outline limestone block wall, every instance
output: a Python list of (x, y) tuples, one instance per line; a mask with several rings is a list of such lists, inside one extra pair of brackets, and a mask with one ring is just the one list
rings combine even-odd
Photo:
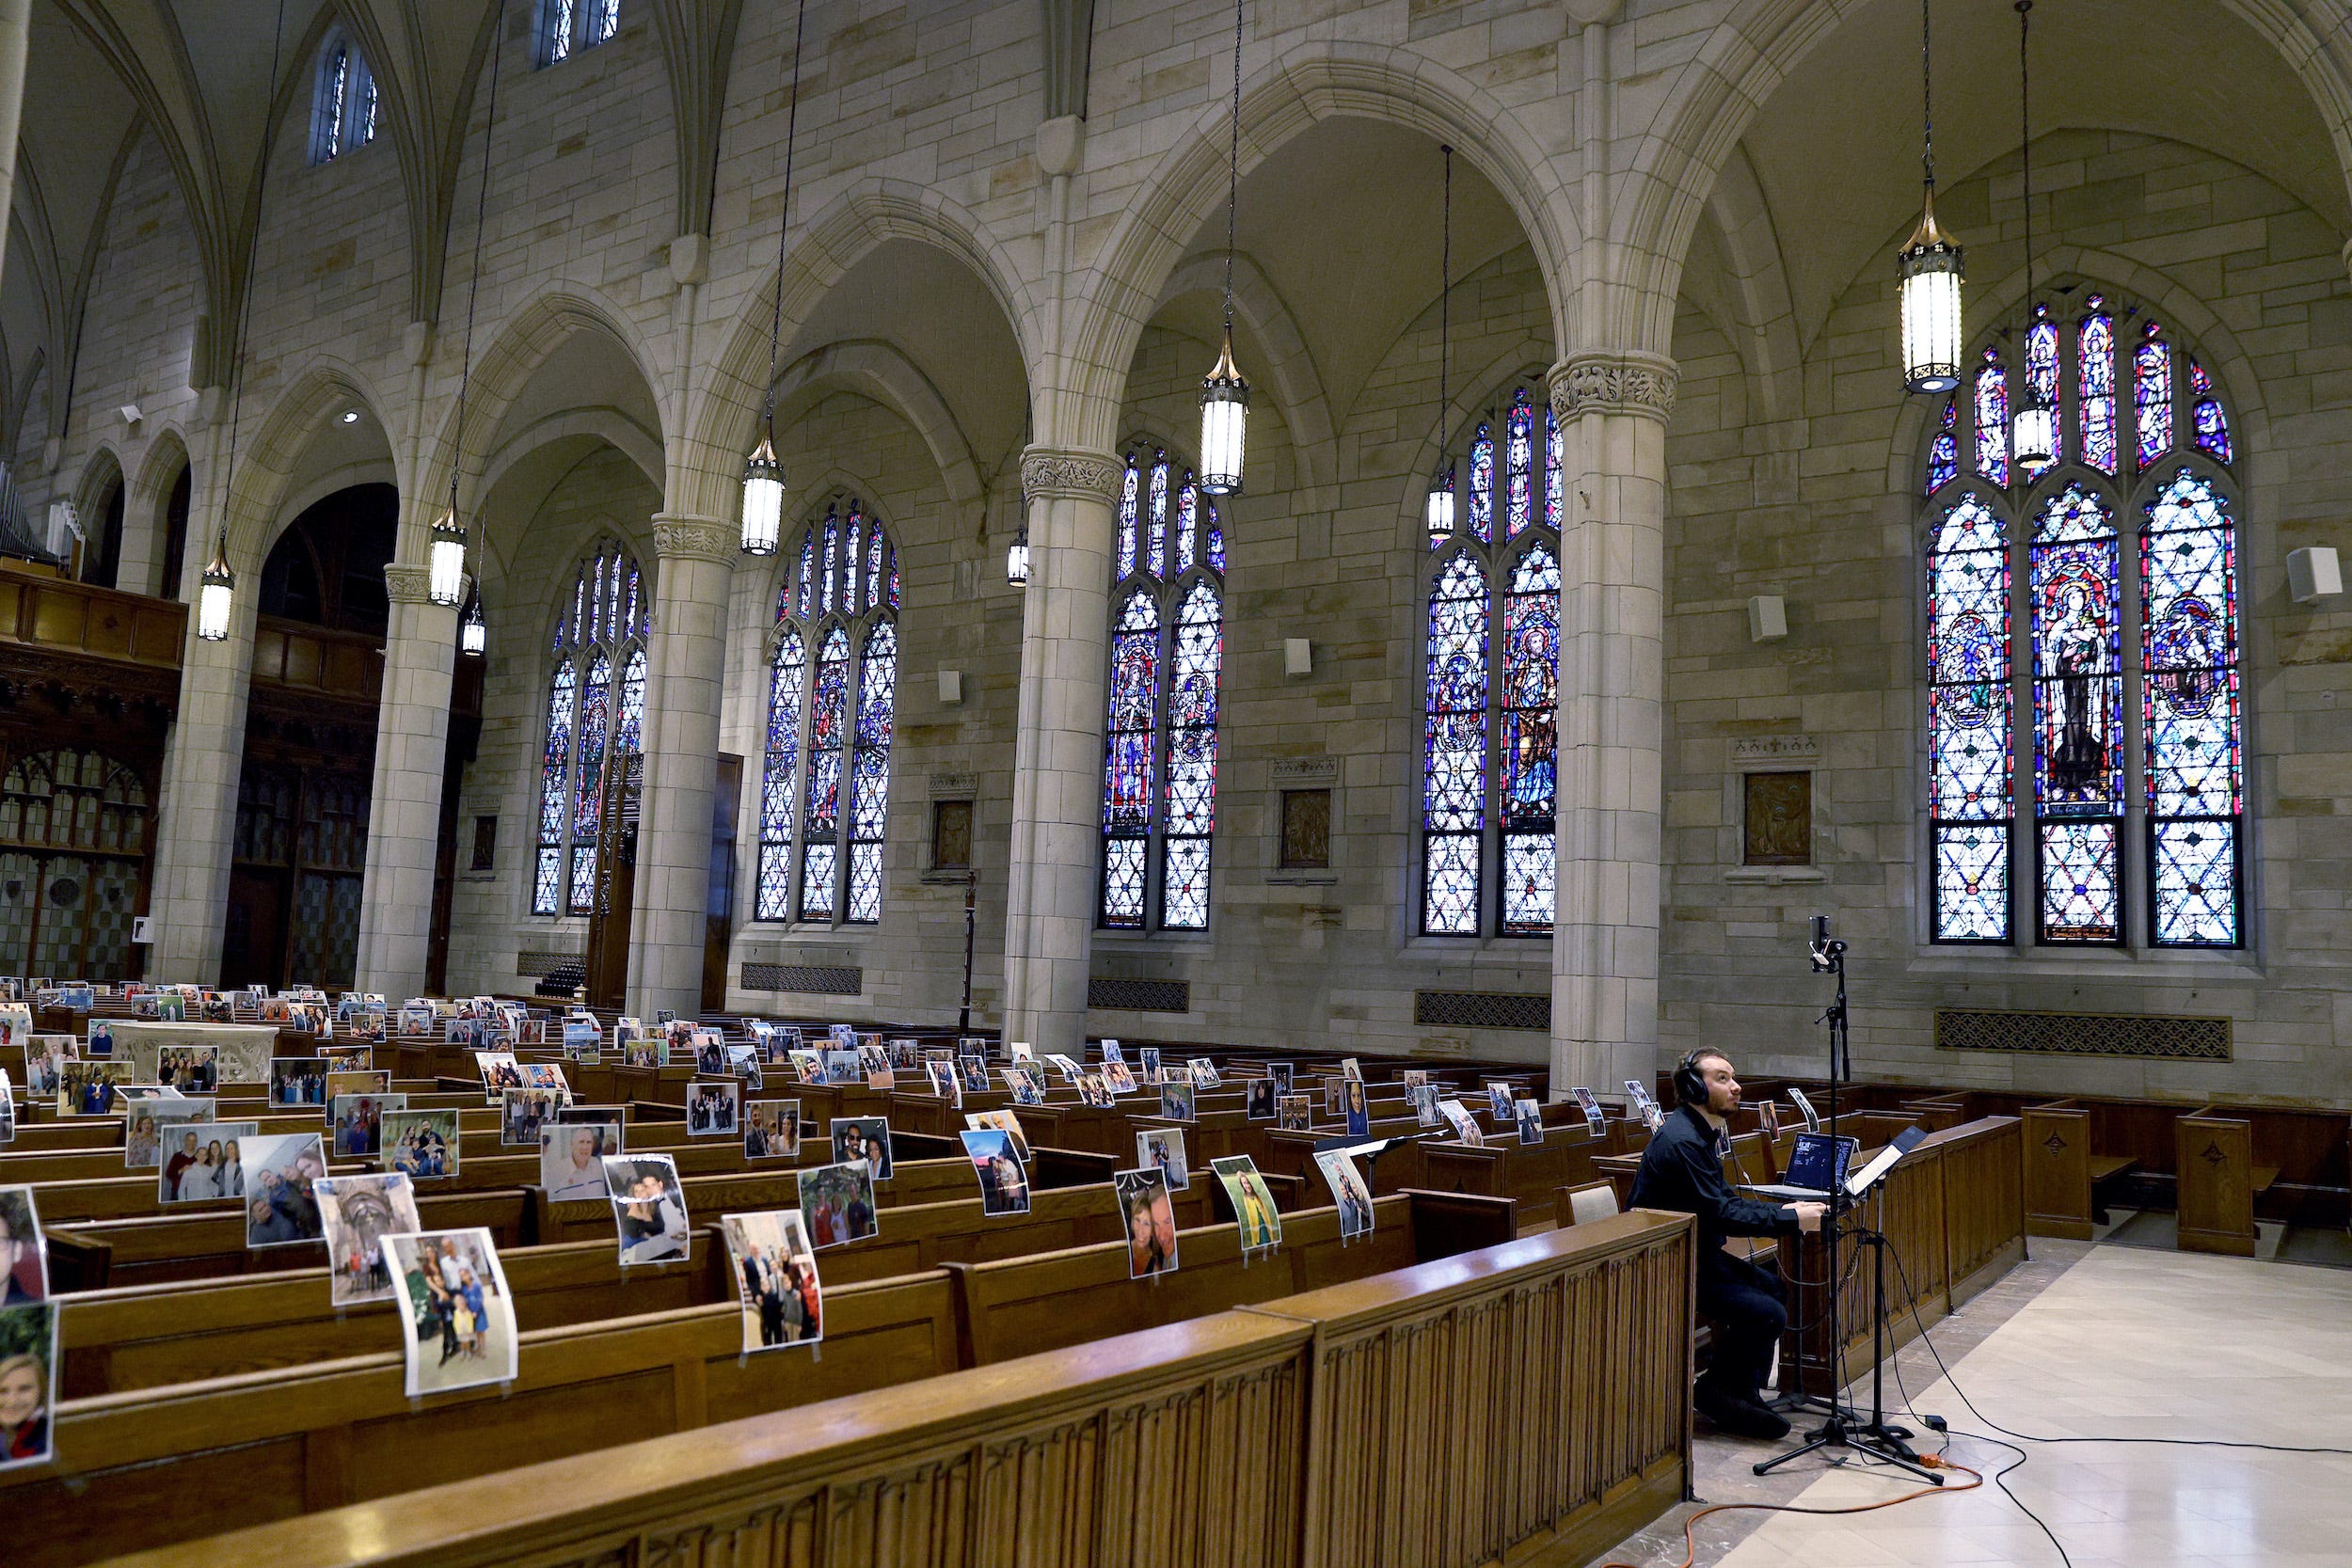
[[(2337, 539), (2352, 488), (2352, 317), (2345, 314), (2337, 238), (2293, 197), (2243, 168), (2175, 143), (2122, 134), (2068, 133), (2036, 145), (2036, 233), (2043, 268), (2144, 302), (2197, 345), (2232, 402), (2246, 488), (2240, 535), (2251, 823), (2249, 949), (2240, 954), (1943, 948), (1927, 942), (1920, 480), (1929, 399), (1904, 400), (1899, 386), (1891, 264), (1856, 280), (1804, 352), (1802, 418), (1779, 428), (1749, 421), (1756, 395), (1720, 324), (1686, 302), (1676, 330), (1683, 389), (1669, 438), (1668, 885), (1661, 1047), (1724, 1044), (1764, 1071), (1819, 1069), (1824, 985), (1806, 971), (1807, 918), (1830, 912), (1852, 945), (1853, 1039), (1859, 1071), (2058, 1091), (2352, 1097), (2352, 923), (2344, 900), (2352, 835), (2352, 615), (2315, 613), (2287, 598), (2282, 558), (2290, 547)], [(1934, 1049), (1935, 1007), (2227, 1016), (2234, 1022), (2235, 1064), (1976, 1054)], [(1731, 746), (1740, 738), (1788, 736), (1814, 739), (1817, 883), (1743, 885)], [(1968, 243), (1972, 278), (2010, 279), (2022, 264), (2020, 189), (2013, 158), (1940, 196), (1939, 215)], [(1761, 592), (1787, 595), (1790, 636), (1777, 644), (1749, 642), (1743, 601)], [(2125, 897), (2144, 897), (2145, 877), (2130, 866)], [(1998, 302), (1986, 297), (1970, 317), (1989, 326)]]

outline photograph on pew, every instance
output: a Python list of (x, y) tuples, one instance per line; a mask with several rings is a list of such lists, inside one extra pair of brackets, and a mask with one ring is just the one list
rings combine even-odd
[(406, 1326), (403, 1334), (407, 1398), (514, 1380), (518, 1372), (518, 1335), (514, 1306), (492, 1237), (486, 1227), (389, 1235), (385, 1240), (398, 1281), (397, 1291), (407, 1303)]
[(380, 1119), (380, 1141), (386, 1166), (405, 1172), (419, 1182), (457, 1177), (461, 1163), (458, 1111), (452, 1109), (417, 1109), (385, 1113)]
[(1279, 1094), (1292, 1093), (1294, 1089), (1294, 1065), (1285, 1060), (1265, 1063), (1266, 1075), (1275, 1083)]
[(961, 1058), (958, 1064), (961, 1070), (961, 1085), (965, 1091), (976, 1093), (986, 1093), (988, 1088), (988, 1074), (985, 1057), (974, 1055)]
[(662, 1059), (666, 1052), (666, 1044), (658, 1037), (642, 1037), (628, 1041), (621, 1047), (623, 1065), (631, 1069), (654, 1069), (664, 1064)]
[(827, 1085), (839, 1086), (852, 1085), (862, 1082), (859, 1054), (856, 1050), (834, 1048), (824, 1052), (825, 1073), (823, 1081)]
[(1138, 1065), (1140, 1071), (1140, 1081), (1146, 1085), (1156, 1085), (1164, 1082), (1161, 1053), (1158, 1047), (1146, 1046), (1138, 1050)]
[(1083, 1069), (1077, 1062), (1063, 1053), (1049, 1053), (1043, 1060), (1061, 1076), (1064, 1085), (1077, 1085), (1083, 1076)]
[(1081, 1102), (1091, 1107), (1107, 1110), (1116, 1110), (1116, 1095), (1104, 1075), (1100, 1072), (1089, 1071), (1082, 1075), (1078, 1085)]
[(979, 1183), (985, 1216), (1025, 1214), (1029, 1212), (1029, 1185), (1024, 1165), (1009, 1134), (994, 1128), (964, 1130), (959, 1134)]
[(605, 1123), (554, 1123), (542, 1127), (538, 1139), (541, 1189), (548, 1202), (601, 1202), (609, 1197), (602, 1162), (605, 1156), (624, 1153), (623, 1128), (617, 1121)]
[(383, 1249), (384, 1237), (421, 1230), (413, 1182), (405, 1173), (396, 1172), (320, 1178), (312, 1183), (328, 1254), (331, 1306), (341, 1307), (393, 1298), (392, 1267)]
[(1343, 1242), (1371, 1231), (1375, 1219), (1373, 1196), (1351, 1153), (1334, 1148), (1314, 1154), (1314, 1163), (1331, 1192), (1338, 1212)]
[(1474, 1117), (1459, 1100), (1449, 1099), (1440, 1101), (1438, 1108), (1461, 1143), (1472, 1147), (1482, 1147), (1486, 1144), (1484, 1134)]
[(873, 1182), (889, 1181), (894, 1172), (894, 1151), (888, 1119), (871, 1117), (834, 1117), (829, 1124), (829, 1133), (836, 1164), (864, 1160), (869, 1167)]
[(1279, 1129), (1288, 1131), (1311, 1131), (1313, 1120), (1312, 1096), (1309, 1094), (1290, 1094), (1277, 1096), (1277, 1117)]
[(15, 1112), (13, 1097), (8, 1076), (5, 1069), (0, 1069), (0, 1148), (15, 1140)]
[(272, 1057), (268, 1069), (268, 1101), (272, 1106), (280, 1108), (325, 1107), (327, 1101), (326, 1077), (330, 1065), (326, 1059), (315, 1057)]
[(175, 1122), (162, 1134), (166, 1152), (158, 1167), (158, 1203), (167, 1205), (244, 1198), (245, 1195), (244, 1156), (246, 1144), (260, 1132), (258, 1121), (227, 1122)]
[(1197, 1088), (1215, 1088), (1220, 1085), (1220, 1076), (1212, 1060), (1206, 1057), (1196, 1057), (1189, 1060), (1188, 1069), (1192, 1082)]
[(1271, 1194), (1249, 1155), (1236, 1155), (1212, 1160), (1212, 1168), (1221, 1183), (1235, 1216), (1242, 1250), (1246, 1252), (1279, 1246), (1282, 1234), (1282, 1221)]
[(1160, 1171), (1169, 1191), (1189, 1190), (1189, 1176), (1186, 1151), (1183, 1131), (1174, 1129), (1138, 1131), (1136, 1137), (1138, 1166)]
[(744, 1110), (743, 1150), (746, 1160), (797, 1159), (800, 1146), (802, 1107), (800, 1101), (763, 1101), (751, 1102)]
[(1345, 1081), (1360, 1085), (1364, 1082), (1359, 1059), (1355, 1057), (1343, 1058), (1341, 1065), (1341, 1076)]
[(687, 1260), (691, 1250), (691, 1222), (674, 1158), (666, 1154), (606, 1155), (601, 1162), (616, 1226), (619, 1265), (628, 1267)]
[(49, 1407), (56, 1380), (58, 1307), (52, 1303), (0, 1307), (0, 1469), (48, 1462), (54, 1456)]
[(1131, 1279), (1175, 1272), (1179, 1265), (1179, 1246), (1173, 1204), (1164, 1171), (1148, 1164), (1142, 1168), (1114, 1172), (1114, 1185), (1125, 1223)]
[(1100, 1078), (1113, 1097), (1136, 1093), (1138, 1087), (1131, 1066), (1122, 1060), (1105, 1060), (1101, 1067)]
[(769, 1349), (813, 1345), (822, 1339), (823, 1327), (821, 1291), (818, 1263), (802, 1213), (794, 1209), (724, 1215), (720, 1222), (741, 1307), (744, 1354)]
[[(249, 1249), (265, 1249), (320, 1241), (324, 1235), (312, 1183), (326, 1173), (322, 1133), (258, 1135), (243, 1141), (245, 1196), (246, 1206), (246, 1244)], [(238, 1169), (233, 1161), (223, 1178)]]
[(720, 1080), (696, 1080), (688, 1088), (688, 1122), (690, 1136), (735, 1138), (740, 1135), (740, 1097), (742, 1085), (737, 1079), (727, 1078)]
[(48, 1102), (56, 1097), (65, 1063), (79, 1057), (79, 1046), (76, 1037), (71, 1035), (27, 1033), (20, 1037), (24, 1042), (27, 1103)]
[(382, 1117), (386, 1112), (405, 1109), (406, 1093), (380, 1093), (342, 1094), (330, 1101), (329, 1113), (334, 1156), (339, 1159), (376, 1159), (382, 1151)]
[(95, 1057), (106, 1057), (114, 1054), (114, 1037), (112, 1022), (103, 1020), (93, 1020), (85, 1044), (86, 1054)]
[(693, 1069), (697, 1074), (717, 1076), (727, 1072), (727, 1055), (723, 1037), (716, 1031), (696, 1028), (690, 1035)]
[(184, 1092), (210, 1092), (217, 1087), (219, 1070), (218, 1047), (208, 1045), (175, 1045), (162, 1047), (157, 1053), (157, 1066), (152, 1082), (168, 1085)]
[(757, 1047), (750, 1043), (725, 1045), (725, 1065), (723, 1070), (739, 1079), (747, 1089), (756, 1090), (764, 1087), (764, 1076)]
[(1159, 1086), (1160, 1115), (1164, 1119), (1190, 1122), (1196, 1120), (1196, 1096), (1194, 1086), (1188, 1082), (1163, 1082)]
[(0, 1004), (0, 1050), (14, 1045), (22, 1045), (33, 1032), (34, 1027), (31, 1010), (20, 1001), (11, 1000), (5, 1004)]
[(1015, 1106), (1042, 1106), (1045, 1102), (1045, 1083), (1041, 1069), (1032, 1066), (1002, 1069), (1007, 1088)]
[(55, 1109), (59, 1117), (95, 1117), (107, 1115), (113, 1103), (113, 1085), (132, 1080), (126, 1064), (115, 1061), (93, 1061), (76, 1058), (63, 1062), (59, 1068)]
[(46, 1301), (49, 1295), (45, 1236), (40, 1227), (35, 1192), (31, 1186), (0, 1187), (0, 1307), (13, 1307)]
[(1278, 1114), (1278, 1085), (1271, 1076), (1248, 1081), (1245, 1089), (1246, 1118), (1250, 1121), (1274, 1120)]
[(1513, 1103), (1515, 1097), (1512, 1085), (1506, 1082), (1488, 1080), (1484, 1085), (1487, 1097), (1489, 1113), (1498, 1124), (1510, 1121), (1514, 1116)]
[(925, 1063), (925, 1070), (933, 1093), (954, 1106), (961, 1108), (962, 1093), (961, 1080), (954, 1065), (948, 1061), (934, 1060)]
[[(373, 1070), (373, 1051), (366, 1046), (321, 1046), (315, 1053), (331, 1073)], [(385, 1076), (389, 1082), (389, 1071)]]
[(1419, 1126), (1425, 1128), (1436, 1128), (1441, 1124), (1438, 1103), (1439, 1089), (1436, 1085), (1424, 1082), (1409, 1086), (1406, 1091), (1408, 1101), (1412, 1107)]
[(1540, 1145), (1546, 1140), (1540, 1103), (1533, 1098), (1522, 1098), (1513, 1102), (1518, 1140), (1521, 1145)]
[(801, 1212), (805, 1217), (812, 1243), (818, 1249), (866, 1240), (879, 1233), (871, 1167), (861, 1159), (834, 1164), (801, 1169), (797, 1177)]
[(1347, 1136), (1369, 1137), (1371, 1117), (1366, 1087), (1359, 1076), (1344, 1080), (1342, 1104)]
[(499, 1106), (503, 1089), (530, 1087), (512, 1052), (478, 1051), (473, 1053), (478, 1074), (484, 1086), (485, 1104)]
[(822, 1053), (815, 1050), (795, 1048), (788, 1053), (788, 1057), (799, 1083), (820, 1085), (827, 1080)]
[(326, 1084), (326, 1100), (330, 1106), (340, 1096), (373, 1093), (382, 1094), (389, 1091), (391, 1075), (389, 1070), (366, 1069), (337, 1069), (330, 1066)]

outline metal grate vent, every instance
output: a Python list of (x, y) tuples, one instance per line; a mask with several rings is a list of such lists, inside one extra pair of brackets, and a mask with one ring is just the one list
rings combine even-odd
[(2180, 1017), (1991, 1010), (1938, 1009), (1935, 1015), (1935, 1042), (1938, 1049), (2205, 1061), (2233, 1060), (2233, 1026), (2230, 1018)]
[(519, 952), (516, 958), (516, 974), (529, 977), (543, 977), (566, 965), (578, 965), (583, 960), (580, 954), (547, 950)]
[(1416, 1025), (1549, 1032), (1551, 1003), (1549, 995), (1435, 990), (1418, 990), (1415, 994), (1415, 1020)]
[(854, 966), (812, 966), (745, 962), (740, 968), (741, 988), (748, 990), (856, 996), (863, 992), (863, 967)]
[(1089, 979), (1089, 1006), (1095, 1009), (1182, 1013), (1189, 1011), (1189, 983), (1176, 980), (1112, 978), (1097, 976)]

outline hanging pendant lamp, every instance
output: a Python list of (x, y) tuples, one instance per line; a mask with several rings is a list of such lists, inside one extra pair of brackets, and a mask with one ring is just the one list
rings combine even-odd
[(741, 479), (740, 548), (744, 553), (763, 557), (774, 554), (779, 546), (787, 475), (774, 448), (774, 394), (779, 367), (782, 296), (792, 184), (803, 33), (806, 0), (801, 0), (796, 18), (784, 180), (780, 204), (777, 272), (771, 321), (771, 358), (764, 388), (761, 438), (746, 460)]
[(477, 587), (469, 595), (467, 607), (460, 624), (460, 651), (468, 657), (481, 657), (486, 648), (486, 628), (479, 591)]
[(1906, 390), (1937, 394), (1959, 387), (1963, 312), (1963, 248), (1939, 229), (1933, 209), (1934, 181), (1932, 158), (1929, 0), (1922, 0), (1923, 213), (1919, 225), (1899, 257), (1901, 340)]
[[(249, 242), (240, 317), (231, 367), (231, 428), (221, 488), (224, 519), (218, 531), (215, 552), (201, 574), (197, 604), (196, 633), (199, 640), (219, 643), (229, 637), (234, 601), (235, 578), (227, 559), (225, 513), (234, 493), (233, 483), (241, 414), (243, 380), (260, 237), (268, 172), (268, 125), (265, 114), (257, 150), (254, 227)], [(278, 0), (269, 82), (274, 92), (280, 65), (285, 0)]]
[(2052, 401), (2035, 380), (2030, 365), (2030, 341), (2035, 315), (2034, 252), (2031, 216), (2029, 79), (2026, 53), (2032, 0), (2015, 0), (2014, 8), (2020, 19), (2019, 43), (2021, 144), (2021, 204), (2023, 208), (2026, 269), (2025, 319), (2027, 354), (2021, 368), (2023, 384), (2016, 401), (2012, 423), (2012, 451), (2021, 481), (2030, 481), (2027, 469), (2047, 467), (2056, 459), (2057, 412)]
[(1025, 587), (1030, 578), (1030, 552), (1025, 519), (1020, 527), (1008, 549), (1007, 558), (1007, 580), (1011, 586)]
[(1427, 534), (1433, 549), (1454, 533), (1456, 515), (1456, 492), (1455, 474), (1447, 442), (1450, 404), (1448, 395), (1448, 372), (1450, 339), (1451, 146), (1443, 146), (1443, 214), (1441, 232), (1440, 309), (1441, 314), (1438, 417), (1439, 457), (1426, 498), (1424, 512)]
[(1234, 362), (1232, 285), (1238, 171), (1238, 127), (1244, 0), (1235, 0), (1231, 152), (1229, 159), (1228, 240), (1224, 287), (1224, 330), (1220, 357), (1201, 385), (1200, 469), (1196, 483), (1200, 491), (1215, 497), (1239, 493), (1243, 490), (1247, 430), (1248, 386)]

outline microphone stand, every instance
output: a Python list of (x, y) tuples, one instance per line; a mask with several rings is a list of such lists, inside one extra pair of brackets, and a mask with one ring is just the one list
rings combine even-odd
[(977, 869), (967, 871), (966, 891), (963, 911), (965, 929), (961, 1002), (959, 1022), (959, 1041), (969, 1033), (972, 1003), (976, 910)]

